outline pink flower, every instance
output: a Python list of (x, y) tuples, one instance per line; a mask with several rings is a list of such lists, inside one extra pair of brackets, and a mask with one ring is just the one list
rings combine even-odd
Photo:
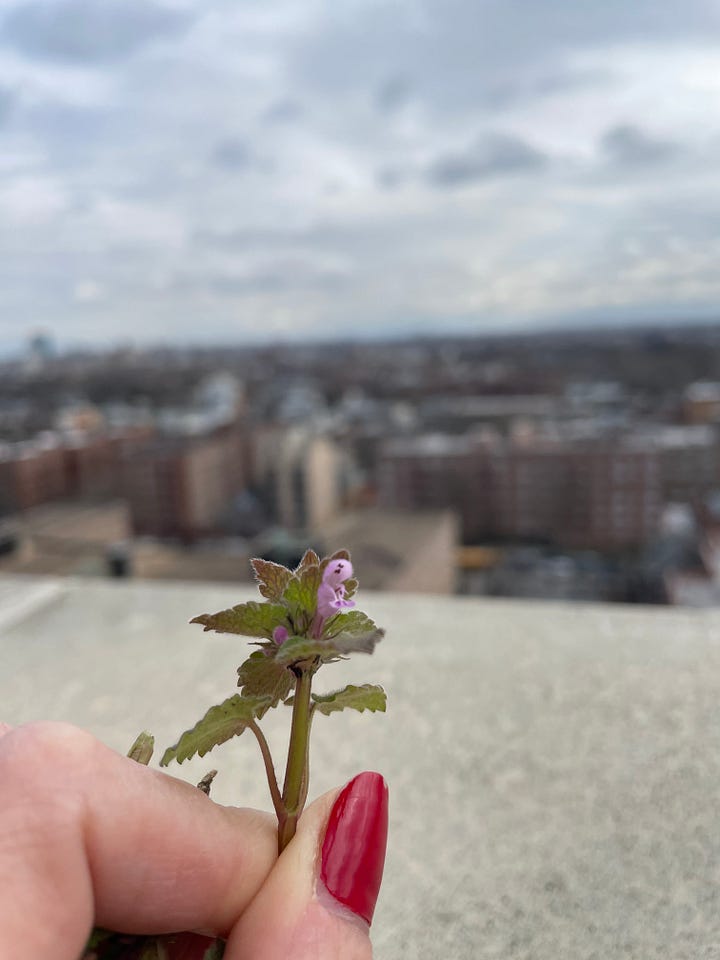
[(319, 627), (329, 617), (343, 610), (355, 606), (355, 602), (346, 598), (345, 582), (353, 576), (353, 568), (350, 560), (338, 559), (330, 562), (324, 571), (321, 585), (318, 590), (317, 614), (320, 621)]
[(287, 640), (289, 636), (289, 632), (287, 628), (281, 625), (279, 625), (274, 628), (273, 635), (273, 639), (277, 645), (281, 645)]

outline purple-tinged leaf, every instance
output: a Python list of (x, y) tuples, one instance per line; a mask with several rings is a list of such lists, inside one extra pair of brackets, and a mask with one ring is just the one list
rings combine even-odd
[(317, 554), (313, 549), (309, 548), (305, 552), (300, 562), (294, 572), (296, 575), (307, 566), (319, 566), (320, 562), (320, 559)]
[(258, 558), (250, 560), (262, 596), (273, 602), (279, 602), (292, 575), (289, 569), (276, 563)]
[(257, 717), (261, 718), (267, 710), (277, 705), (279, 701), (284, 699), (293, 687), (295, 680), (293, 675), (285, 666), (261, 651), (254, 651), (238, 669), (238, 682), (243, 697), (255, 697), (264, 696), (268, 698), (268, 704), (257, 712)]

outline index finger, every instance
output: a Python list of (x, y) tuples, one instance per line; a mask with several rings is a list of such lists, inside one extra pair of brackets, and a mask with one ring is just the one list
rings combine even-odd
[(94, 923), (122, 932), (157, 933), (196, 929), (227, 933), (258, 891), (277, 857), (273, 818), (263, 813), (219, 806), (194, 787), (119, 756), (86, 733), (68, 725), (50, 723), (14, 728), (0, 738), (0, 908), (0, 956), (42, 957), (57, 960), (76, 960)]

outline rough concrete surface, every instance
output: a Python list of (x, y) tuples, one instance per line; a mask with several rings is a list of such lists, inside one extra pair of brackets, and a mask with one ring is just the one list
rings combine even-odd
[[(360, 769), (380, 769), (391, 789), (391, 830), (386, 875), (373, 932), (377, 960), (501, 958), (588, 960), (720, 957), (720, 836), (717, 798), (720, 785), (720, 612), (361, 594), (362, 605), (389, 633), (374, 656), (326, 667), (318, 677), (319, 690), (350, 682), (380, 682), (389, 692), (388, 714), (318, 717), (314, 729), (312, 796), (342, 782)], [(153, 731), (163, 748), (211, 704), (235, 691), (235, 669), (248, 649), (242, 639), (204, 633), (187, 619), (251, 598), (247, 587), (7, 578), (0, 579), (0, 714), (8, 722), (57, 717), (86, 727), (122, 752), (142, 727)], [(213, 765), (221, 770), (213, 790), (216, 800), (269, 807), (256, 743), (247, 735), (174, 772), (195, 781)], [(282, 714), (275, 710), (267, 729), (282, 758)]]

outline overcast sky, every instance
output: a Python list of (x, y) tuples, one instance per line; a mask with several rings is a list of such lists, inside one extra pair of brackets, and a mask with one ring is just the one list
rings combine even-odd
[(720, 315), (720, 5), (718, 0), (158, 0), (0, 0), (0, 350), (42, 326), (61, 342), (233, 341), (303, 333), (316, 337), (531, 327), (578, 320), (593, 325), (630, 319)]

